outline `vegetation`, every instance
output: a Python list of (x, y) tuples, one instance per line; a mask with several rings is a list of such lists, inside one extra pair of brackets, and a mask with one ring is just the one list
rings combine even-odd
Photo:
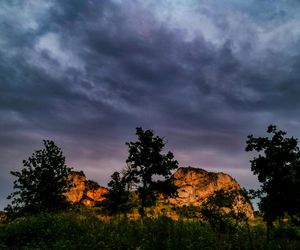
[(162, 154), (162, 151), (166, 144), (163, 139), (158, 136), (154, 136), (153, 130), (144, 130), (141, 128), (136, 128), (136, 134), (139, 139), (135, 142), (127, 142), (126, 144), (129, 148), (129, 155), (127, 161), (126, 161), (129, 166), (128, 170), (125, 174), (126, 181), (137, 186), (137, 190), (140, 202), (139, 212), (142, 217), (145, 215), (145, 208), (155, 205), (157, 197), (156, 194), (158, 192), (167, 196), (175, 195), (177, 187), (173, 184), (170, 178), (171, 176), (171, 170), (178, 168), (178, 162), (174, 160), (174, 156), (170, 151), (166, 154)]
[(14, 187), (15, 191), (7, 198), (12, 200), (11, 205), (7, 206), (6, 210), (10, 216), (14, 217), (26, 214), (37, 213), (43, 211), (54, 211), (65, 208), (68, 204), (63, 193), (68, 192), (69, 184), (68, 176), (71, 170), (72, 169), (65, 165), (65, 158), (60, 148), (55, 145), (53, 141), (44, 140), (44, 149), (35, 151), (29, 159), (23, 161), (24, 168), (20, 171), (12, 171), (11, 174), (18, 178), (14, 182)]
[(100, 203), (100, 206), (104, 207), (105, 211), (107, 211), (109, 215), (114, 215), (122, 213), (125, 214), (130, 211), (133, 207), (133, 204), (130, 199), (130, 195), (131, 193), (126, 188), (127, 184), (124, 179), (125, 178), (120, 177), (120, 173), (118, 172), (114, 172), (111, 177), (111, 181), (108, 183), (108, 187), (110, 187), (109, 192), (103, 195), (106, 199)]
[(297, 143), (297, 139), (284, 137), (287, 133), (277, 129), (275, 125), (270, 125), (267, 130), (271, 137), (255, 137), (251, 135), (248, 136), (246, 151), (256, 151), (261, 153), (251, 161), (251, 169), (256, 176), (261, 184), (260, 190), (256, 191), (256, 196), (260, 197), (259, 208), (263, 213), (264, 219), (266, 222), (269, 230), (272, 226), (272, 222), (276, 219), (281, 219), (286, 213), (292, 216), (299, 214), (300, 210), (300, 152)]
[(247, 229), (243, 224), (235, 225), (230, 231), (224, 232), (219, 235), (206, 223), (200, 220), (172, 220), (166, 217), (162, 217), (155, 219), (145, 218), (143, 221), (122, 219), (105, 221), (103, 218), (93, 212), (78, 211), (80, 212), (49, 213), (26, 217), (17, 219), (7, 224), (0, 224), (0, 249), (85, 249), (130, 249), (134, 250), (139, 249), (145, 250), (156, 249), (178, 249), (182, 250), (189, 249), (268, 249), (272, 250), (281, 249), (300, 249), (300, 233), (298, 228), (288, 223), (281, 225), (277, 224), (272, 232), (272, 238), (267, 247), (265, 243), (265, 237), (266, 231), (264, 225), (258, 221), (251, 228), (251, 235), (253, 239), (253, 245), (250, 244)]
[[(300, 202), (300, 152), (295, 138), (285, 138), (286, 133), (271, 125), (267, 131), (272, 138), (248, 136), (246, 151), (255, 151), (260, 154), (251, 161), (251, 169), (261, 183), (260, 189), (251, 193), (261, 199), (259, 205), (266, 226), (258, 215), (254, 221), (248, 221), (247, 216), (240, 211), (232, 212), (237, 195), (241, 195), (249, 199), (246, 190), (234, 191), (217, 191), (200, 206), (172, 206), (161, 202), (155, 207), (158, 192), (167, 196), (175, 195), (177, 187), (171, 182), (171, 171), (179, 167), (171, 151), (163, 155), (162, 151), (165, 146), (165, 141), (150, 130), (136, 129), (137, 141), (125, 143), (129, 146), (128, 167), (120, 173), (114, 172), (108, 185), (110, 189), (100, 207), (90, 209), (77, 206), (67, 205), (64, 194), (70, 187), (68, 176), (72, 168), (65, 166), (65, 159), (61, 150), (51, 141), (44, 141), (45, 148), (34, 152), (29, 159), (23, 161), (24, 167), (20, 172), (10, 172), (17, 178), (14, 183), (14, 191), (9, 197), (13, 201), (6, 209), (9, 219), (5, 220), (6, 214), (0, 222), (0, 249), (150, 249), (287, 249), (300, 249), (300, 230), (299, 226)], [(127, 218), (135, 212), (141, 215), (140, 219)], [(140, 206), (136, 209), (132, 212), (134, 202)], [(95, 186), (94, 181), (87, 184)], [(267, 235), (268, 241), (264, 241)]]
[(233, 206), (234, 200), (237, 194), (234, 192), (225, 192), (225, 191), (221, 189), (221, 190), (217, 191), (211, 196), (206, 200), (202, 207), (201, 212), (202, 215), (205, 220), (210, 224), (212, 228), (219, 232), (223, 232), (227, 230), (227, 228), (231, 226), (230, 219), (234, 218), (235, 217), (235, 213), (233, 211)]

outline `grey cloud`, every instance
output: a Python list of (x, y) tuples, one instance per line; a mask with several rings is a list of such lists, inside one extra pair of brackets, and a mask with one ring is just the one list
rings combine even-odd
[[(224, 167), (230, 169), (231, 164), (238, 170), (250, 168), (244, 150), (244, 141), (249, 133), (263, 132), (268, 124), (275, 122), (297, 135), (299, 87), (300, 76), (298, 70), (300, 59), (295, 42), (290, 42), (288, 38), (280, 37), (267, 49), (265, 38), (259, 31), (269, 27), (270, 36), (281, 34), (273, 24), (276, 20), (278, 25), (290, 24), (291, 19), (274, 17), (256, 19), (251, 7), (247, 13), (243, 13), (245, 6), (231, 3), (227, 9), (218, 6), (215, 13), (212, 8), (217, 4), (206, 3), (201, 12), (219, 33), (209, 38), (204, 27), (200, 25), (194, 37), (187, 39), (186, 23), (181, 26), (171, 25), (166, 18), (159, 18), (161, 5), (155, 4), (149, 9), (145, 1), (136, 1), (136, 5), (128, 5), (124, 2), (92, 1), (81, 2), (41, 1), (41, 5), (29, 0), (29, 16), (17, 15), (13, 18), (7, 14), (0, 17), (2, 21), (0, 40), (0, 165), (4, 177), (13, 166), (20, 167), (20, 162), (40, 146), (43, 138), (53, 139), (63, 148), (70, 164), (82, 169), (104, 184), (112, 171), (123, 166), (127, 155), (125, 141), (134, 140), (134, 127), (139, 126), (153, 129), (168, 140), (168, 147), (177, 153), (181, 164), (202, 164), (212, 168)], [(7, 1), (3, 5), (12, 13), (19, 13), (26, 7), (24, 1), (15, 1), (14, 5)], [(300, 20), (288, 4), (281, 7), (285, 13), (292, 11), (296, 22)], [(230, 12), (232, 20), (228, 20), (226, 11)], [(243, 174), (241, 180), (250, 185)], [(24, 23), (27, 18), (32, 25)]]

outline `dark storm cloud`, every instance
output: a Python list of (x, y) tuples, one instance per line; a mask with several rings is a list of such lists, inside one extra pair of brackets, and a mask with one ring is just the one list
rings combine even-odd
[[(243, 152), (245, 138), (250, 133), (262, 133), (268, 124), (276, 123), (297, 136), (299, 122), (299, 75), (300, 55), (299, 47), (300, 33), (298, 28), (300, 23), (299, 4), (283, 2), (255, 1), (251, 4), (243, 1), (230, 1), (225, 4), (209, 1), (135, 1), (131, 3), (120, 1), (33, 1), (2, 1), (0, 15), (0, 152), (2, 179), (6, 179), (9, 170), (20, 167), (21, 161), (41, 146), (41, 140), (45, 138), (53, 139), (63, 148), (69, 164), (86, 171), (88, 175), (105, 184), (112, 171), (123, 167), (126, 157), (125, 141), (134, 140), (134, 127), (141, 126), (154, 129), (159, 135), (166, 137), (169, 149), (173, 151), (182, 165), (190, 164), (215, 169), (221, 168), (241, 177), (242, 185), (256, 185), (249, 173), (248, 156)], [(6, 196), (11, 179), (1, 182)]]

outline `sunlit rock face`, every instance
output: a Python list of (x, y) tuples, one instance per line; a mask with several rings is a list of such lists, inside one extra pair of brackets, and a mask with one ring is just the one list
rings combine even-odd
[(7, 214), (5, 212), (1, 211), (0, 212), (0, 222), (2, 222), (6, 220), (7, 218)]
[(87, 180), (85, 175), (82, 171), (78, 172), (77, 171), (73, 171), (69, 176), (69, 178), (71, 182), (72, 187), (69, 192), (68, 192), (64, 195), (66, 196), (68, 201), (75, 204), (81, 204), (92, 207), (97, 202), (104, 200), (103, 194), (107, 193), (108, 189), (104, 187), (99, 186), (99, 184), (93, 181), (89, 180)]
[[(186, 167), (188, 168), (180, 168), (174, 173), (172, 177), (176, 186), (178, 186), (178, 197), (167, 200), (171, 204), (180, 205), (178, 206), (189, 205), (200, 206), (205, 200), (216, 192), (222, 189), (225, 191), (238, 191), (241, 189), (239, 184), (232, 177), (227, 174), (221, 173), (208, 172), (202, 169), (198, 168)], [(249, 218), (253, 218), (253, 207), (242, 195), (238, 194), (234, 201), (234, 211), (237, 212), (239, 211), (244, 213)]]
[[(230, 176), (228, 174), (220, 173), (208, 172), (202, 169), (189, 167), (185, 168), (181, 167), (175, 172), (172, 177), (176, 186), (178, 186), (178, 195), (176, 198), (164, 199), (161, 200), (170, 204), (180, 206), (187, 205), (201, 206), (205, 200), (216, 192), (222, 189), (225, 191), (238, 191), (241, 189), (239, 184)], [(91, 207), (95, 206), (95, 203), (104, 200), (103, 194), (107, 193), (108, 189), (100, 186), (95, 182), (87, 179), (85, 175), (82, 171), (78, 172), (73, 171), (69, 177), (73, 186), (69, 192), (65, 194), (69, 202), (76, 204), (80, 204)], [(248, 218), (253, 218), (253, 207), (242, 195), (238, 194), (235, 199), (233, 208), (235, 212), (244, 212)]]

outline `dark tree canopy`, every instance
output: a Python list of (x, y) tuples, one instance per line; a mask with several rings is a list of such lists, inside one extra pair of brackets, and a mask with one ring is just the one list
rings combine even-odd
[(101, 204), (110, 215), (118, 214), (122, 213), (124, 214), (132, 209), (133, 205), (130, 201), (130, 193), (127, 188), (127, 184), (124, 179), (124, 178), (121, 177), (119, 172), (115, 172), (111, 175), (111, 179), (108, 184), (109, 188), (109, 192), (103, 195), (106, 198)]
[(127, 142), (126, 144), (129, 148), (129, 155), (126, 162), (129, 164), (129, 169), (126, 178), (128, 182), (134, 183), (137, 187), (140, 203), (140, 211), (141, 216), (144, 216), (144, 209), (155, 204), (156, 202), (156, 192), (169, 196), (175, 194), (177, 189), (170, 179), (172, 170), (178, 168), (178, 163), (171, 152), (164, 154), (162, 152), (166, 144), (164, 140), (158, 136), (154, 136), (153, 130), (144, 130), (141, 128), (136, 128), (136, 134), (139, 139), (135, 142)]
[(22, 214), (33, 213), (43, 211), (53, 211), (64, 208), (67, 204), (64, 194), (71, 187), (67, 176), (70, 174), (71, 168), (67, 167), (65, 163), (65, 158), (61, 149), (55, 145), (53, 141), (48, 140), (44, 140), (44, 149), (35, 151), (29, 159), (23, 161), (24, 168), (20, 171), (12, 171), (11, 174), (17, 178), (14, 182), (14, 192), (7, 198), (12, 200), (11, 204), (6, 209), (6, 211), (11, 214)]
[(259, 153), (259, 155), (250, 161), (253, 173), (258, 176), (258, 180), (262, 184), (258, 193), (261, 199), (259, 206), (264, 215), (264, 219), (270, 224), (274, 220), (281, 217), (286, 213), (293, 215), (299, 213), (300, 207), (300, 154), (296, 139), (292, 137), (286, 137), (286, 132), (277, 129), (275, 125), (270, 125), (266, 131), (271, 135), (268, 137), (255, 137), (251, 135), (248, 136), (246, 151), (255, 151)]
[(202, 216), (205, 220), (207, 220), (212, 227), (212, 228), (216, 229), (221, 232), (225, 230), (226, 230), (226, 225), (230, 225), (229, 221), (234, 214), (235, 213), (231, 212), (229, 213), (224, 210), (229, 208), (232, 212), (235, 198), (238, 192), (234, 191), (224, 191), (222, 188), (221, 190), (215, 191), (214, 194), (209, 197), (205, 201), (201, 206), (201, 210)]

